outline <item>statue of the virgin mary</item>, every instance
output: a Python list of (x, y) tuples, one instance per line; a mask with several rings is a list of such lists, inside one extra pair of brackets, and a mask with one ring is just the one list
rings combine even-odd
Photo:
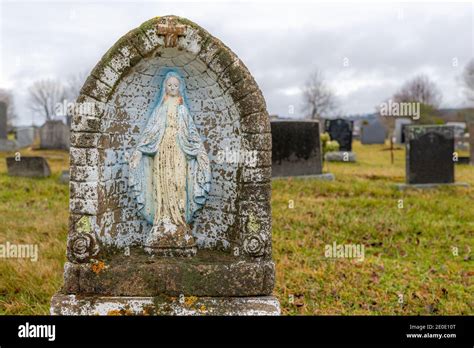
[(145, 251), (162, 256), (193, 256), (196, 252), (196, 245), (189, 226), (193, 221), (197, 212), (204, 204), (210, 189), (211, 178), (209, 160), (204, 145), (188, 108), (184, 81), (177, 71), (171, 70), (165, 75), (158, 99), (129, 162), (130, 166), (129, 183), (132, 192), (137, 201), (140, 212), (152, 227), (144, 239)]

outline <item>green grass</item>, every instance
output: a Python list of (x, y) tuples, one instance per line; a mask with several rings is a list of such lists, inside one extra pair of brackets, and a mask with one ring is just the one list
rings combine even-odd
[[(474, 224), (474, 166), (456, 166), (456, 181), (470, 182), (471, 188), (454, 187), (424, 191), (419, 190), (400, 192), (394, 188), (394, 183), (404, 183), (404, 150), (395, 151), (395, 165), (390, 164), (390, 153), (381, 145), (362, 145), (355, 143), (358, 162), (354, 164), (346, 163), (326, 163), (326, 170), (336, 175), (335, 182), (318, 182), (313, 180), (291, 179), (274, 180), (272, 193), (274, 256), (277, 266), (277, 285), (275, 293), (281, 301), (284, 314), (369, 314), (384, 315), (403, 314), (407, 315), (430, 314), (473, 314), (473, 289), (472, 285), (473, 265), (471, 251), (473, 246)], [(351, 259), (328, 260), (324, 256), (325, 244), (362, 244), (365, 248), (365, 259), (361, 262)], [(453, 255), (453, 247), (458, 247), (458, 256)], [(403, 200), (403, 209), (399, 208), (399, 200)], [(289, 200), (293, 201), (293, 210), (289, 206)]]
[[(402, 149), (395, 152), (395, 165), (390, 165), (390, 153), (381, 145), (362, 146), (355, 142), (358, 163), (331, 163), (324, 169), (336, 175), (335, 182), (294, 179), (274, 180), (272, 192), (274, 257), (277, 269), (275, 294), (281, 301), (283, 314), (411, 314), (473, 314), (472, 278), (474, 274), (472, 256), (474, 229), (474, 167), (464, 165), (456, 167), (456, 180), (471, 183), (471, 188), (457, 187), (424, 191), (399, 192), (393, 188), (394, 183), (404, 182), (404, 153)], [(42, 179), (11, 178), (6, 175), (5, 154), (0, 154), (0, 242), (35, 244), (40, 246), (38, 263), (27, 260), (0, 260), (0, 314), (49, 314), (49, 299), (61, 285), (67, 229), (68, 203), (68, 187), (58, 182), (59, 173), (68, 167), (67, 153), (55, 151), (25, 151), (24, 155), (39, 155), (47, 157), (53, 172), (53, 177)], [(360, 262), (350, 259), (327, 260), (324, 256), (324, 246), (334, 242), (341, 244), (364, 244), (366, 258)], [(452, 247), (458, 247), (458, 256), (453, 255)], [(399, 199), (403, 200), (403, 209), (398, 208)], [(289, 208), (289, 200), (294, 201), (294, 208)]]
[(65, 252), (68, 218), (68, 185), (59, 184), (59, 175), (61, 171), (68, 168), (69, 161), (67, 152), (61, 151), (36, 151), (22, 150), (21, 155), (26, 156), (41, 156), (46, 157), (53, 173), (52, 177), (37, 179), (29, 178), (9, 177), (6, 173), (6, 153), (0, 153), (0, 243), (37, 244), (39, 249), (39, 259), (36, 263), (26, 259), (0, 259), (0, 314), (49, 314), (49, 302), (52, 295), (61, 286), (63, 266), (65, 259)]

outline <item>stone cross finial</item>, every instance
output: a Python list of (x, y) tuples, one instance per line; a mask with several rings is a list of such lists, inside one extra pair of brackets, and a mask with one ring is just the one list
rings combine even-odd
[(158, 31), (158, 35), (164, 36), (164, 43), (165, 47), (177, 47), (179, 37), (185, 35), (185, 26), (181, 25), (177, 25), (174, 21), (170, 21), (165, 24), (159, 24), (157, 27)]

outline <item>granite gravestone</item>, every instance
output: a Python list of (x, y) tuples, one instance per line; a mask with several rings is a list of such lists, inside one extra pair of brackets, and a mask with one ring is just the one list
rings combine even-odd
[(352, 139), (353, 121), (346, 120), (342, 119), (334, 119), (332, 120), (325, 120), (325, 130), (329, 133), (331, 140), (336, 140), (339, 144), (339, 151), (345, 151), (349, 152), (352, 151)]
[(367, 121), (367, 124), (362, 123), (361, 132), (361, 144), (384, 144), (387, 135), (387, 131), (384, 125), (378, 119), (374, 119), (376, 120)]
[(50, 120), (46, 121), (40, 129), (40, 149), (59, 149), (68, 150), (70, 145), (70, 131), (68, 126), (59, 120)]
[(454, 183), (454, 163), (453, 159), (454, 147), (454, 128), (447, 126), (425, 126), (413, 125), (406, 127), (407, 146), (406, 153), (406, 180), (407, 184), (443, 184)]
[(6, 157), (8, 175), (12, 176), (31, 177), (48, 177), (51, 173), (50, 168), (46, 160), (42, 157), (25, 157), (23, 156), (18, 158), (12, 157)]
[[(73, 117), (70, 156), (70, 225), (63, 287), (52, 299), (51, 314), (120, 314), (215, 315), (280, 314), (279, 303), (272, 295), (274, 284), (274, 265), (271, 254), (271, 129), (264, 99), (254, 79), (240, 59), (220, 41), (189, 20), (173, 16), (155, 17), (124, 36), (108, 51), (88, 77), (77, 103), (88, 107), (77, 108)], [(156, 219), (146, 220), (148, 212), (165, 221), (161, 212), (164, 207), (172, 213), (163, 231)], [(184, 173), (188, 184), (196, 188), (178, 200)], [(175, 219), (183, 219), (183, 205), (196, 213), (177, 228)], [(158, 244), (175, 233), (177, 237), (166, 246)], [(154, 191), (141, 191), (136, 187), (153, 188)], [(185, 238), (190, 245), (176, 245)], [(161, 184), (169, 182), (172, 190)], [(171, 200), (158, 200), (166, 195)], [(144, 175), (135, 175), (142, 168)]]
[(320, 138), (319, 121), (299, 120), (271, 120), (272, 142), (272, 177), (302, 176), (309, 176), (326, 180), (333, 180), (332, 174), (322, 174), (322, 154)]

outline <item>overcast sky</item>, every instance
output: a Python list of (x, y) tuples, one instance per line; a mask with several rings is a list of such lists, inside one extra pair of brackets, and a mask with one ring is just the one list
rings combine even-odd
[[(124, 34), (152, 17), (170, 14), (186, 17), (202, 26), (232, 49), (248, 67), (264, 93), (270, 113), (286, 117), (301, 117), (301, 88), (310, 73), (318, 67), (323, 72), (327, 82), (336, 93), (341, 114), (371, 113), (378, 104), (392, 95), (404, 81), (420, 73), (428, 74), (438, 85), (443, 95), (442, 107), (459, 107), (467, 105), (462, 91), (460, 77), (465, 64), (474, 57), (473, 48), (474, 35), (472, 3), (435, 3), (425, 2), (417, 4), (401, 3), (313, 3), (289, 1), (276, 3), (228, 2), (79, 2), (75, 3), (12, 1), (0, 0), (0, 87), (14, 90), (19, 118), (18, 124), (31, 124), (32, 116), (26, 105), (28, 87), (33, 81), (44, 78), (66, 79), (68, 75), (91, 70), (105, 52)], [(294, 114), (290, 114), (293, 105)], [(36, 124), (43, 123), (37, 119)]]

